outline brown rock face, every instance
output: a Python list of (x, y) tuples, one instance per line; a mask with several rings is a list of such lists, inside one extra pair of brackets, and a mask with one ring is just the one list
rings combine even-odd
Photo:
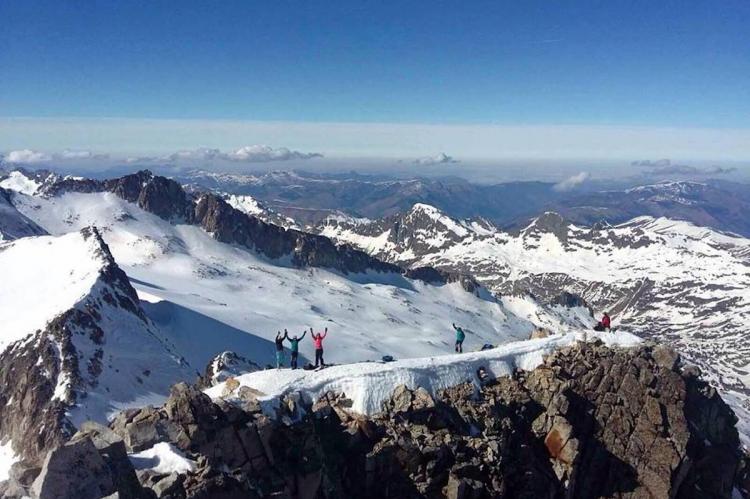
[[(195, 388), (182, 384), (175, 385), (164, 407), (124, 411), (107, 428), (87, 427), (70, 442), (91, 439), (106, 466), (86, 447), (86, 466), (103, 476), (96, 479), (83, 475), (78, 482), (140, 495), (129, 466), (122, 461), (122, 447), (136, 451), (167, 440), (198, 464), (195, 471), (182, 475), (138, 471), (140, 485), (163, 497), (420, 498), (602, 498), (731, 498), (733, 489), (741, 491), (747, 486), (747, 465), (739, 446), (735, 416), (718, 395), (691, 370), (683, 372), (670, 353), (650, 346), (631, 349), (610, 349), (599, 344), (583, 344), (552, 353), (539, 368), (512, 376), (455, 386), (432, 396), (422, 388), (397, 387), (379, 415), (369, 418), (352, 413), (346, 395), (329, 393), (310, 406), (298, 392), (281, 399), (275, 419), (263, 414), (252, 392), (239, 398), (238, 405), (214, 401)], [(19, 479), (8, 488), (17, 491)]]
[[(556, 351), (536, 370), (494, 380), (487, 379), (480, 388), (467, 382), (432, 396), (425, 390), (397, 386), (378, 417), (367, 418), (350, 412), (351, 403), (344, 395), (328, 393), (310, 407), (297, 393), (283, 399), (273, 420), (262, 414), (252, 395), (241, 397), (239, 406), (213, 401), (199, 391), (184, 384), (176, 385), (165, 407), (126, 411), (116, 418), (110, 427), (130, 449), (148, 448), (158, 441), (169, 441), (198, 463), (196, 471), (180, 476), (138, 472), (142, 486), (169, 497), (432, 498), (599, 498), (668, 498), (731, 497), (733, 488), (744, 490), (748, 476), (739, 447), (734, 415), (710, 386), (672, 362), (672, 355), (658, 348), (610, 349), (594, 343)], [(98, 427), (95, 440), (113, 441), (111, 434)], [(114, 471), (111, 481), (128, 485)], [(135, 490), (132, 484), (117, 490)]]

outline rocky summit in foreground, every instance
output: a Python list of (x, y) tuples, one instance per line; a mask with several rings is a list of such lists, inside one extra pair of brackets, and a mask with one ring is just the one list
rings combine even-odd
[(396, 387), (378, 415), (369, 418), (352, 413), (346, 394), (329, 393), (310, 404), (300, 392), (286, 395), (279, 406), (262, 413), (257, 391), (229, 379), (224, 385), (226, 398), (213, 399), (187, 384), (177, 384), (163, 407), (123, 411), (108, 427), (85, 423), (68, 443), (50, 452), (41, 463), (15, 463), (9, 481), (0, 486), (6, 497), (79, 498), (99, 497), (240, 498), (377, 498), (445, 497), (454, 498), (515, 497), (536, 498), (652, 497), (661, 498), (747, 497), (748, 481), (747, 463), (740, 449), (735, 416), (713, 388), (701, 380), (697, 369), (682, 366), (677, 355), (665, 347), (609, 348), (597, 342), (579, 344), (554, 352), (535, 370), (492, 380), (480, 369), (475, 380), (442, 391), (433, 397), (423, 388)]

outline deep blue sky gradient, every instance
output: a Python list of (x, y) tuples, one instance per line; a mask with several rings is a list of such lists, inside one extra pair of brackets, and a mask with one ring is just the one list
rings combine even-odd
[(265, 120), (428, 123), (597, 124), (693, 127), (750, 127), (750, 2), (746, 0), (695, 1), (625, 0), (448, 2), (444, 1), (274, 1), (270, 2), (232, 1), (118, 1), (0, 0), (0, 116), (178, 118)]

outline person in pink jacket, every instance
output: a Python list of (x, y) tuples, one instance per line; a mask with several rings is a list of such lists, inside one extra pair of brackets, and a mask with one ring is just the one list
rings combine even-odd
[(327, 334), (327, 326), (323, 333), (314, 333), (312, 326), (310, 329), (312, 339), (314, 344), (315, 352), (315, 365), (316, 369), (319, 365), (322, 367), (326, 367), (323, 359), (323, 340)]

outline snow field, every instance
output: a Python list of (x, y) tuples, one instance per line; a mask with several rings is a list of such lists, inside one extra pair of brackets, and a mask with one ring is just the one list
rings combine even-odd
[[(326, 392), (342, 393), (353, 402), (352, 411), (370, 416), (380, 412), (383, 402), (389, 398), (397, 386), (405, 385), (411, 389), (422, 387), (434, 396), (440, 390), (466, 382), (472, 382), (478, 385), (477, 371), (481, 366), (493, 377), (509, 376), (515, 369), (532, 370), (543, 362), (543, 357), (555, 350), (585, 339), (599, 338), (608, 345), (628, 347), (636, 345), (642, 340), (628, 333), (606, 333), (588, 332), (554, 335), (546, 338), (512, 342), (493, 349), (477, 352), (408, 359), (387, 363), (360, 363), (332, 366), (319, 371), (272, 369), (245, 374), (235, 378), (243, 386), (248, 386), (266, 395), (258, 398), (266, 414), (273, 416), (281, 398), (285, 395), (298, 392), (306, 399), (313, 402)], [(221, 383), (204, 391), (214, 399), (221, 398), (225, 389), (225, 383)], [(236, 391), (225, 398), (236, 401)]]

